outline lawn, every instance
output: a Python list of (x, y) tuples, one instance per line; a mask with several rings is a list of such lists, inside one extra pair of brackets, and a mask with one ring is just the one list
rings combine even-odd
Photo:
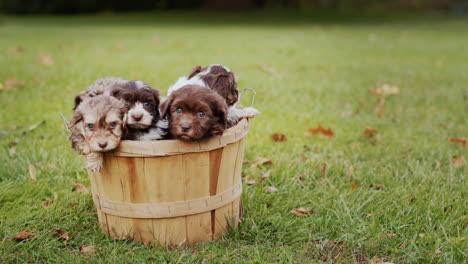
[[(468, 18), (433, 14), (420, 15), (396, 14), (347, 14), (261, 13), (245, 14), (167, 13), (81, 15), (68, 17), (0, 17), (0, 200), (0, 263), (99, 263), (205, 263), (383, 263), (465, 263), (468, 254), (467, 147), (450, 139), (468, 139)], [(90, 193), (76, 192), (71, 181), (90, 186), (83, 160), (72, 151), (59, 113), (71, 117), (74, 95), (100, 77), (113, 76), (143, 80), (163, 93), (180, 76), (189, 72), (194, 65), (208, 65), (214, 63), (225, 64), (237, 74), (240, 88), (254, 88), (258, 94), (254, 105), (263, 113), (253, 120), (247, 143), (244, 175), (256, 184), (244, 184), (243, 200), (245, 209), (243, 223), (220, 240), (187, 248), (147, 247), (139, 243), (110, 240), (101, 232)], [(375, 89), (387, 84), (398, 88), (393, 95), (375, 95)], [(334, 133), (331, 137), (307, 132), (320, 124)], [(21, 230), (34, 233), (34, 238), (22, 241), (10, 239)], [(252, 168), (253, 160), (258, 157), (270, 158), (274, 164)], [(300, 206), (314, 211), (302, 217), (289, 212)], [(273, 142), (272, 133), (286, 134), (287, 142)], [(57, 228), (69, 233), (68, 241), (53, 235)], [(84, 245), (95, 246), (95, 252), (87, 255), (78, 249)], [(37, 170), (36, 182), (29, 177), (31, 164)], [(264, 192), (267, 186), (278, 188), (276, 192)], [(271, 175), (263, 181), (258, 180), (269, 170)], [(45, 120), (34, 129), (29, 127)]]

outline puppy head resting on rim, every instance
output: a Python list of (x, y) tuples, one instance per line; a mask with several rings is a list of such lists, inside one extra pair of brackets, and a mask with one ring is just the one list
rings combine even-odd
[(169, 133), (175, 138), (185, 140), (197, 140), (209, 137), (213, 135), (218, 135), (223, 133), (227, 124), (227, 106), (224, 99), (214, 91), (198, 85), (186, 85), (171, 94), (161, 105), (161, 116), (166, 117), (169, 121)]
[(104, 95), (99, 95), (85, 100), (76, 108), (72, 119), (70, 123), (70, 128), (71, 134), (69, 138), (72, 143), (72, 147), (78, 152), (86, 155), (92, 152), (104, 152), (115, 149), (119, 144), (124, 130), (127, 109), (125, 103), (113, 97)]
[(159, 113), (159, 92), (141, 81), (128, 81), (126, 84), (112, 90), (111, 95), (119, 99), (124, 100), (128, 109), (128, 114), (127, 127), (138, 129), (145, 129), (157, 123), (160, 118)]
[(225, 99), (228, 106), (234, 105), (238, 100), (237, 80), (233, 72), (226, 67), (222, 65), (217, 64), (213, 64), (203, 68), (200, 66), (196, 66), (188, 76), (189, 77), (181, 77), (174, 85), (169, 88), (168, 96), (173, 92), (178, 89), (186, 85), (190, 84), (203, 86), (211, 89), (215, 91)]

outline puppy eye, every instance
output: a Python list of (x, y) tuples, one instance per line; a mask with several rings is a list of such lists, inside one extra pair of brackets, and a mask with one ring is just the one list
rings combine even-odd
[(109, 125), (111, 128), (115, 128), (117, 124), (115, 123), (117, 122), (110, 122)]
[(182, 109), (181, 108), (177, 108), (176, 111), (178, 113), (182, 113)]
[(92, 124), (87, 124), (87, 126), (89, 129), (93, 129), (94, 127), (94, 125)]
[(149, 106), (151, 104), (148, 102), (144, 102), (143, 105), (145, 107)]
[(205, 116), (205, 112), (201, 111), (199, 112), (198, 113), (198, 114), (200, 117), (204, 117)]

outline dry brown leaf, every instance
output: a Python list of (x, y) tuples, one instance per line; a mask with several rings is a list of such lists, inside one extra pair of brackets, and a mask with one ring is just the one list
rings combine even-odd
[(56, 228), (53, 235), (56, 236), (60, 236), (60, 239), (62, 239), (66, 241), (70, 240), (68, 239), (70, 238), (68, 233), (61, 229), (57, 228), (57, 230)]
[(95, 246), (89, 245), (84, 245), (79, 248), (79, 250), (80, 252), (86, 255), (90, 256), (95, 254), (96, 250)]
[(321, 184), (319, 185), (327, 185), (329, 183), (329, 179), (327, 178), (322, 178), (319, 183)]
[(320, 123), (317, 128), (309, 128), (308, 131), (313, 134), (318, 134), (322, 135), (326, 137), (332, 137), (334, 134), (331, 128), (327, 129), (323, 128)]
[(271, 186), (268, 186), (264, 188), (264, 192), (269, 193), (273, 193), (278, 191), (279, 190), (275, 187)]
[(409, 239), (406, 239), (400, 244), (399, 248), (401, 249), (406, 247), (407, 241)]
[(320, 165), (320, 170), (322, 174), (322, 176), (324, 176), (326, 172), (327, 168), (327, 164), (325, 163), (324, 163)]
[(272, 74), (276, 74), (277, 72), (275, 68), (269, 66), (262, 64), (264, 65), (260, 65), (261, 69), (266, 72)]
[(47, 66), (50, 66), (54, 64), (54, 62), (51, 56), (46, 54), (40, 53), (38, 59), (39, 63)]
[(271, 175), (272, 170), (271, 169), (269, 170), (262, 175), (259, 181), (260, 182), (262, 182)]
[(259, 157), (255, 158), (255, 159), (253, 163), (256, 165), (261, 165), (266, 164), (271, 165), (274, 163), (271, 160), (263, 157)]
[(89, 191), (87, 187), (86, 186), (75, 181), (72, 181), (71, 184), (75, 187), (76, 191), (77, 191), (81, 193), (87, 193)]
[(351, 187), (352, 190), (355, 190), (358, 186), (358, 182), (353, 182), (353, 183)]
[(364, 214), (368, 217), (371, 217), (373, 215), (370, 213), (366, 213)]
[(20, 46), (22, 45), (17, 45), (13, 47), (12, 46), (12, 51), (16, 53), (20, 53), (25, 51), (24, 47)]
[(384, 184), (370, 184), (369, 187), (373, 188), (380, 189), (384, 187)]
[(347, 177), (350, 178), (351, 178), (354, 173), (354, 166), (350, 165), (347, 170)]
[(457, 167), (463, 166), (465, 162), (464, 157), (465, 156), (459, 157), (454, 156), (452, 159), (451, 164), (452, 166)]
[(299, 208), (295, 208), (290, 211), (290, 213), (294, 214), (298, 216), (303, 216), (308, 215), (313, 213), (313, 210), (307, 208), (301, 207)]
[(294, 180), (300, 182), (302, 182), (304, 179), (306, 175), (304, 174), (298, 174), (294, 176), (293, 179)]
[(450, 142), (454, 143), (458, 143), (462, 144), (465, 149), (467, 146), (467, 141), (466, 139), (456, 138), (450, 138), (450, 140), (449, 138)]
[(387, 85), (389, 84), (385, 84), (381, 86), (382, 87), (372, 89), (371, 92), (373, 94), (379, 96), (384, 96), (397, 95), (401, 92), (400, 91), (399, 87), (395, 86)]
[(25, 231), (20, 231), (14, 236), (10, 238), (10, 239), (14, 240), (19, 241), (27, 240), (35, 237), (36, 235), (34, 233), (30, 233)]
[(272, 136), (273, 141), (278, 142), (283, 142), (287, 141), (287, 138), (285, 134), (275, 133), (273, 133)]
[(36, 182), (37, 181), (36, 177), (37, 173), (37, 170), (35, 166), (31, 164), (29, 166), (29, 174), (32, 181), (32, 182)]
[(45, 123), (45, 120), (42, 120), (28, 127), (28, 130), (31, 131), (35, 129), (41, 125)]
[(42, 206), (43, 209), (44, 207), (44, 209), (49, 207), (54, 201), (52, 200), (48, 200), (44, 202)]
[(16, 149), (17, 148), (13, 147), (9, 149), (9, 153), (10, 157), (13, 157), (16, 153)]
[(395, 264), (393, 263), (388, 261), (384, 258), (373, 258), (371, 262), (371, 264)]
[(375, 129), (369, 128), (365, 128), (363, 132), (364, 137), (368, 138), (372, 138), (379, 132)]
[(435, 252), (436, 255), (438, 255), (442, 254), (442, 251), (440, 249), (436, 249)]
[(382, 116), (384, 112), (385, 98), (383, 97), (379, 97), (377, 103), (377, 104), (374, 111), (377, 116), (378, 117)]

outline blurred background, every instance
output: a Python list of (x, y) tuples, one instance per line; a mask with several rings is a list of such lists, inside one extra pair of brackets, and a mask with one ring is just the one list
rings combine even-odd
[(443, 10), (461, 14), (466, 13), (468, 6), (468, 1), (464, 0), (395, 0), (391, 1), (385, 0), (246, 0), (228, 1), (206, 0), (137, 0), (133, 1), (119, 0), (114, 1), (80, 0), (0, 0), (0, 11), (7, 13), (27, 14), (42, 13), (58, 13), (65, 14), (99, 12), (132, 11), (165, 10), (178, 9), (194, 9), (217, 10), (240, 11), (269, 8), (321, 9), (344, 10), (352, 9), (367, 10), (415, 10), (419, 11), (424, 10)]

